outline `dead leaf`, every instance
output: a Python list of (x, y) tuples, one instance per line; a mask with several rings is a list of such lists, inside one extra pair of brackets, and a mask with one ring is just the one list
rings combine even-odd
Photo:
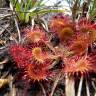
[(0, 38), (0, 44), (3, 44), (1, 45), (6, 44), (6, 41), (5, 40), (1, 40)]
[(1, 88), (10, 82), (9, 81), (8, 79), (7, 79), (0, 79), (0, 88)]
[(0, 61), (0, 66), (2, 64), (7, 63), (8, 59), (9, 58), (6, 58), (2, 61)]
[(10, 40), (14, 40), (15, 37), (15, 40), (18, 36), (18, 34), (16, 33), (12, 33), (10, 37)]

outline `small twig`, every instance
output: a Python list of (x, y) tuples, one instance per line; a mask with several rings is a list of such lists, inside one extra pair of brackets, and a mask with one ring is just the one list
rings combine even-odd
[(54, 53), (56, 54), (54, 47), (50, 44), (48, 43), (50, 42), (44, 42), (47, 47)]
[(0, 61), (0, 65), (5, 63), (8, 62), (8, 58), (6, 58), (2, 61)]
[(31, 29), (33, 30), (34, 26), (35, 26), (34, 19), (34, 17), (31, 21), (31, 27), (32, 25)]
[(40, 85), (44, 96), (46, 96), (46, 92), (43, 85), (41, 85), (43, 84), (39, 82)]
[[(7, 48), (6, 44), (5, 46), (0, 47), (0, 51)], [(0, 52), (1, 55), (3, 52)]]
[[(0, 34), (1, 35), (5, 30), (6, 29), (9, 27), (9, 24), (4, 25), (4, 28), (1, 29)], [(0, 20), (1, 20), (1, 19), (0, 18)]]
[(73, 76), (68, 76), (70, 75), (66, 74), (65, 83), (65, 92), (66, 96), (75, 96), (75, 87), (74, 84), (75, 86), (75, 81)]
[(10, 68), (2, 77), (1, 75), (1, 79), (6, 78), (9, 74), (12, 68)]
[(13, 85), (13, 77), (11, 75), (9, 79), (10, 79), (10, 84), (9, 82), (10, 92), (11, 90), (10, 95), (11, 96), (16, 96), (16, 91), (14, 86)]
[[(19, 28), (18, 23), (15, 17), (14, 18), (15, 24), (17, 29), (19, 40), (19, 44), (21, 41), (21, 36)], [(10, 2), (11, 10), (13, 11), (13, 16), (14, 14), (15, 13), (16, 13), (14, 10), (14, 9), (11, 3)]]
[(88, 81), (86, 79), (86, 90), (87, 96), (90, 96), (89, 86), (88, 85)]
[(78, 89), (77, 96), (81, 96), (82, 85), (83, 81), (83, 76), (81, 76)]
[(96, 84), (95, 86), (94, 81), (92, 81), (92, 85), (96, 93)]
[(57, 63), (57, 61), (55, 61), (50, 65), (49, 64), (48, 69), (50, 69), (54, 67)]
[(95, 91), (94, 96), (96, 96), (96, 87), (94, 83), (94, 81), (92, 81), (92, 85)]
[(14, 14), (8, 14), (6, 15), (2, 15), (4, 16), (0, 17), (0, 20), (4, 19), (8, 17), (10, 17)]
[(0, 10), (8, 10), (8, 11), (12, 9), (8, 8), (0, 8)]
[(14, 19), (16, 26), (18, 32), (19, 42), (20, 44), (21, 40), (21, 36), (18, 24), (16, 19), (14, 17)]
[(57, 76), (55, 81), (54, 82), (52, 89), (52, 90), (49, 96), (53, 96), (55, 89), (59, 81), (61, 76), (61, 71)]
[[(2, 26), (0, 26), (1, 27), (4, 29), (11, 35), (11, 32), (6, 28)], [(18, 41), (13, 37), (16, 43), (18, 43)]]

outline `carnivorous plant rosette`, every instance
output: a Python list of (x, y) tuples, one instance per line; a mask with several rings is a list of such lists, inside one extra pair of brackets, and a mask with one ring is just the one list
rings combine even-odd
[(91, 22), (89, 18), (81, 18), (80, 20), (79, 18), (77, 25), (79, 28), (81, 32), (86, 33), (95, 28), (96, 28), (96, 24)]
[(94, 70), (94, 68), (96, 65), (95, 66), (93, 62), (92, 64), (92, 58), (89, 56), (80, 56), (82, 57), (78, 56), (73, 56), (75, 57), (65, 58), (64, 59), (65, 66), (63, 70), (64, 72), (69, 74), (70, 75), (74, 75), (72, 76), (77, 75), (75, 76), (82, 75), (87, 75), (92, 72), (96, 72), (96, 70)]
[(46, 40), (46, 36), (44, 35), (46, 35), (43, 29), (42, 29), (37, 26), (34, 28), (27, 31), (29, 32), (26, 32), (26, 39), (30, 42), (35, 42), (33, 43), (40, 42), (41, 40), (41, 42), (45, 40)]
[(94, 43), (92, 42), (96, 41), (96, 23), (92, 22), (89, 18), (82, 18), (78, 20), (78, 22), (76, 26), (77, 26), (77, 30), (79, 30), (81, 34), (83, 33), (84, 34), (88, 34), (89, 35), (90, 43)]
[(46, 42), (45, 37), (45, 33), (41, 32), (43, 31), (39, 29), (32, 29), (34, 30), (30, 30), (32, 31), (28, 33), (26, 39), (30, 40), (30, 43), (28, 42), (24, 44), (15, 44), (11, 45), (9, 49), (10, 49), (10, 53), (15, 63), (19, 69), (25, 69), (23, 70), (25, 75), (23, 76), (30, 79), (31, 80), (35, 81), (38, 80), (36, 81), (47, 79), (49, 78), (47, 77), (51, 75), (49, 69), (53, 67), (52, 66), (54, 59), (58, 58), (58, 56), (53, 55), (50, 50), (44, 50), (47, 49), (48, 45), (47, 47), (44, 42)]
[(32, 51), (32, 60), (30, 65), (29, 63), (27, 68), (26, 66), (26, 73), (29, 77), (31, 79), (35, 81), (35, 80), (39, 80), (37, 81), (41, 80), (48, 79), (48, 76), (50, 76), (49, 72), (50, 73), (49, 69), (50, 69), (49, 65), (50, 67), (52, 63), (52, 61), (48, 55), (48, 53), (43, 52), (40, 47), (35, 47), (37, 48), (33, 48)]
[[(26, 78), (28, 78), (34, 80), (34, 81), (36, 80), (40, 81), (38, 80), (43, 80), (49, 78), (46, 76), (48, 76), (50, 72), (49, 70), (51, 65), (53, 61), (54, 56), (53, 55), (51, 56), (51, 54), (50, 56), (48, 52), (44, 52), (40, 47), (35, 47), (31, 49), (33, 50), (31, 50), (27, 48), (22, 45), (13, 45), (15, 46), (11, 46), (10, 49), (10, 53), (15, 63), (19, 69), (25, 69), (23, 70), (26, 76)], [(53, 56), (53, 59), (52, 57)]]
[(88, 50), (88, 46), (90, 46), (90, 39), (88, 35), (86, 34), (79, 34), (74, 38), (73, 38), (71, 42), (72, 42), (69, 47), (70, 51), (73, 51), (73, 54), (76, 55), (81, 55), (87, 52)]
[(71, 18), (68, 17), (61, 14), (58, 15), (53, 17), (51, 21), (50, 20), (50, 24), (49, 27), (50, 25), (50, 30), (56, 34), (57, 34), (60, 39), (61, 42), (65, 42), (70, 39), (73, 35), (75, 31), (75, 27), (73, 23), (72, 22)]

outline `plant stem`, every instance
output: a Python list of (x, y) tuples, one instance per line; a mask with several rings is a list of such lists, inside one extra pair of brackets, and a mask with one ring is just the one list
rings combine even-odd
[(95, 94), (94, 96), (96, 96), (96, 91)]
[(65, 92), (66, 96), (75, 96), (75, 92), (74, 83), (75, 85), (74, 77), (70, 76), (70, 78), (67, 74), (66, 76), (65, 81)]
[(87, 96), (90, 96), (89, 86), (88, 85), (88, 81), (86, 79), (86, 90)]
[(78, 89), (77, 96), (81, 96), (82, 85), (83, 81), (83, 76), (81, 76)]
[(19, 44), (21, 41), (21, 36), (18, 24), (17, 20), (14, 18), (15, 24), (17, 29), (19, 40)]
[[(17, 30), (19, 39), (19, 44), (21, 41), (21, 36), (19, 28), (18, 23), (14, 15), (14, 19)], [(11, 3), (10, 2), (10, 7), (13, 12), (13, 14), (17, 12), (14, 11), (14, 9)]]
[(41, 85), (43, 84), (39, 82), (40, 85), (44, 96), (46, 96), (46, 92), (43, 85)]
[(49, 96), (53, 96), (55, 89), (59, 81), (61, 76), (61, 71), (57, 76), (55, 81), (54, 82), (52, 89), (52, 90)]

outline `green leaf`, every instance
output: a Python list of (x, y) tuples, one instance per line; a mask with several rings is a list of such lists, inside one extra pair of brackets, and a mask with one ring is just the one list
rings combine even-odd
[(89, 15), (92, 20), (96, 15), (96, 0), (95, 0), (91, 2), (89, 10)]
[(30, 13), (26, 13), (25, 20), (26, 24), (29, 20), (30, 14), (34, 12), (36, 9), (37, 8), (33, 8), (27, 11)]
[(44, 1), (45, 0), (36, 0), (35, 4), (34, 2), (31, 1), (33, 0), (26, 0), (26, 2), (23, 2), (23, 0), (22, 1), (22, 2), (17, 1), (19, 0), (11, 0), (11, 1), (13, 5), (14, 7), (15, 5), (15, 10), (18, 16), (20, 21), (27, 22), (25, 23), (29, 22), (29, 17), (33, 18), (34, 17), (36, 16), (36, 18), (38, 14), (39, 16), (52, 12), (65, 12), (62, 10), (58, 10), (50, 9), (46, 8)]

